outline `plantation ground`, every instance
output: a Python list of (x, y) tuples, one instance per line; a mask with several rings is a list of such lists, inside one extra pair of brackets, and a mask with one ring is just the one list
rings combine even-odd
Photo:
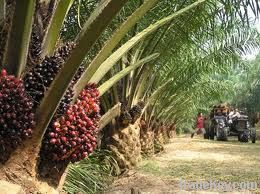
[[(258, 192), (242, 192), (245, 193), (260, 193), (260, 144), (259, 140), (256, 144), (248, 143), (240, 143), (235, 139), (230, 140), (227, 142), (221, 142), (205, 140), (199, 137), (192, 139), (188, 136), (175, 138), (169, 144), (165, 145), (165, 151), (157, 156), (142, 161), (136, 170), (132, 170), (128, 172), (116, 181), (114, 183), (109, 190), (104, 193), (109, 194), (117, 194), (130, 193), (131, 189), (139, 190), (142, 193), (158, 194), (167, 193), (195, 193), (197, 192), (185, 191), (180, 191), (178, 183), (180, 179), (186, 180), (187, 181), (218, 180), (230, 182), (240, 182), (244, 181), (257, 182), (258, 186)], [(215, 191), (200, 191), (196, 193), (219, 193)], [(235, 193), (242, 193), (240, 192), (232, 192)]]

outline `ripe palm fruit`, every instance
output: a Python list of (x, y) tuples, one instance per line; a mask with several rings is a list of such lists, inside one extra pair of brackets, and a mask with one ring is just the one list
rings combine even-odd
[[(28, 93), (32, 98), (34, 101), (34, 107), (37, 107), (40, 102), (44, 96), (45, 91), (49, 88), (52, 82), (55, 78), (59, 71), (62, 67), (64, 62), (66, 61), (75, 45), (74, 43), (70, 42), (68, 42), (63, 46), (57, 49), (52, 57), (45, 57), (45, 58), (41, 63), (36, 65), (28, 71), (25, 75), (23, 79), (25, 83), (25, 88)], [(72, 84), (66, 92), (58, 108), (58, 112), (59, 114), (63, 114), (66, 109), (68, 105), (72, 100), (73, 93), (72, 89), (73, 85)], [(79, 72), (83, 71), (80, 68)], [(78, 74), (77, 72), (76, 76), (80, 76)]]
[(62, 115), (66, 111), (73, 99), (74, 94), (73, 87), (78, 80), (81, 76), (84, 71), (84, 66), (80, 66), (75, 75), (72, 81), (71, 82), (69, 87), (61, 100), (60, 104), (59, 105), (57, 110), (57, 114)]
[(49, 126), (45, 135), (41, 152), (41, 156), (48, 156), (50, 160), (57, 161), (70, 161), (75, 162), (80, 160), (86, 157), (93, 151), (97, 144), (96, 139), (97, 134), (98, 130), (98, 125), (100, 117), (99, 98), (99, 93), (97, 89), (95, 84), (88, 84), (85, 88), (80, 94), (75, 104), (74, 105), (70, 105), (65, 114), (52, 120), (51, 125)]
[(2, 69), (0, 77), (0, 162), (5, 162), (8, 158), (12, 151), (25, 139), (31, 137), (32, 133), (32, 129), (34, 126), (34, 121), (33, 104), (31, 100), (27, 95), (22, 80), (18, 79), (11, 75), (7, 75), (7, 71), (3, 70)]
[(33, 99), (34, 101), (34, 105), (37, 106), (42, 99), (46, 90), (54, 79), (61, 67), (61, 63), (59, 58), (52, 56), (54, 57), (46, 57), (42, 62), (42, 63), (36, 65), (30, 70), (25, 75), (23, 79), (25, 83), (25, 88), (28, 93)]

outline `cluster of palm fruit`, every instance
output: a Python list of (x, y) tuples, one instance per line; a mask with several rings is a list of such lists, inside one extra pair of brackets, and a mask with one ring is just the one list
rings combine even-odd
[(7, 75), (6, 70), (2, 69), (0, 77), (0, 162), (3, 163), (8, 159), (12, 151), (19, 145), (20, 145), (23, 140), (31, 137), (32, 133), (32, 129), (34, 126), (34, 119), (33, 104), (31, 100), (28, 96), (25, 90), (24, 86), (23, 81), (11, 75)]
[(73, 87), (81, 76), (83, 74), (84, 70), (84, 66), (80, 66), (75, 75), (69, 86), (69, 87), (61, 100), (61, 101), (59, 105), (57, 110), (57, 114), (58, 114), (62, 115), (61, 114), (65, 113), (65, 112), (68, 108), (73, 99), (74, 94)]
[[(64, 63), (68, 58), (72, 50), (76, 45), (70, 41), (63, 46), (56, 50), (53, 56), (49, 57), (45, 57), (45, 59), (40, 63), (31, 68), (25, 75), (23, 79), (24, 79), (26, 91), (27, 91), (34, 101), (34, 107), (37, 107), (44, 96), (45, 92), (50, 86), (52, 82), (62, 67)], [(75, 83), (80, 77), (84, 70), (83, 66), (81, 66), (72, 81), (67, 91), (62, 99), (57, 111), (59, 114), (63, 114), (66, 110), (72, 100), (74, 94), (72, 89)]]
[(145, 102), (141, 101), (139, 102), (134, 106), (130, 109), (129, 114), (131, 115), (132, 119), (132, 123), (133, 123), (141, 116), (143, 108), (144, 108), (144, 103)]
[(124, 103), (122, 103), (121, 108), (121, 113), (119, 117), (119, 122), (120, 122), (122, 126), (126, 126), (130, 124), (132, 122), (132, 118), (127, 109), (127, 105)]
[[(40, 63), (41, 59), (42, 47), (41, 49), (42, 45), (42, 40), (40, 39), (42, 39), (39, 35), (39, 34), (34, 31), (36, 30), (33, 30), (31, 35), (31, 39), (30, 44), (28, 55), (28, 63), (32, 64), (31, 65)], [(36, 28), (35, 26), (34, 28)]]
[(144, 103), (145, 102), (141, 101), (136, 104), (138, 105), (133, 106), (128, 112), (127, 107), (123, 102), (121, 108), (121, 113), (119, 117), (119, 121), (123, 126), (127, 126), (128, 124), (133, 123), (131, 124), (135, 123), (138, 118), (140, 118), (140, 117), (142, 113), (142, 111), (144, 107)]
[(53, 120), (47, 131), (43, 141), (42, 150), (41, 154), (45, 156), (49, 156), (49, 159), (56, 161), (70, 161), (75, 162), (81, 160), (89, 155), (93, 151), (97, 144), (96, 139), (97, 134), (98, 130), (98, 123), (100, 118), (99, 97), (99, 93), (97, 89), (95, 84), (88, 84), (85, 88), (80, 94), (75, 104), (74, 105), (70, 105), (65, 114)]

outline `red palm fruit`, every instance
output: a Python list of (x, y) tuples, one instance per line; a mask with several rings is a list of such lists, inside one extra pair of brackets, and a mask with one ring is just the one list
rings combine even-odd
[(71, 125), (70, 121), (66, 121), (65, 124), (66, 126), (70, 126)]
[[(59, 146), (53, 145), (49, 143), (51, 138), (47, 136), (47, 142), (46, 140), (48, 146), (44, 146), (46, 153), (55, 153), (58, 158), (50, 158), (53, 160), (65, 160), (74, 162), (80, 160), (88, 155), (88, 153), (91, 153), (96, 145), (96, 139), (98, 124), (100, 118), (99, 111), (99, 104), (98, 93), (95, 85), (87, 85), (85, 89), (81, 92), (75, 104), (68, 107), (67, 112), (63, 115), (64, 119), (56, 117), (52, 123), (59, 122), (60, 124), (61, 131), (57, 132), (57, 141), (60, 140), (63, 144), (63, 149)], [(52, 126), (48, 128), (48, 132), (56, 132), (56, 127)], [(75, 159), (75, 155), (77, 156)]]
[(68, 109), (66, 113), (68, 114), (66, 115), (71, 115), (72, 111), (71, 109)]
[(91, 148), (93, 146), (89, 143), (86, 143), (87, 148)]
[(60, 128), (56, 128), (53, 130), (57, 133), (60, 133), (61, 131), (61, 129)]
[(78, 144), (74, 141), (71, 142), (72, 147), (74, 147)]
[(88, 157), (88, 152), (83, 152), (82, 155), (84, 158)]
[(62, 142), (65, 143), (67, 142), (67, 138), (64, 136), (62, 136), (61, 139)]
[(64, 127), (63, 130), (63, 131), (67, 132), (68, 131), (68, 127)]
[(7, 75), (7, 71), (4, 69), (2, 69), (1, 72), (1, 77), (6, 77)]
[(69, 115), (68, 118), (69, 121), (73, 121), (74, 120), (74, 116), (73, 115)]
[(61, 145), (61, 140), (58, 138), (57, 137), (56, 145)]
[(89, 133), (86, 133), (86, 137), (89, 139), (93, 136)]
[(62, 151), (63, 154), (66, 154), (67, 152), (66, 148), (65, 150), (64, 148)]
[(73, 105), (72, 108), (75, 112), (76, 111), (78, 110), (78, 106), (77, 105)]
[(93, 151), (93, 147), (90, 147), (88, 151), (90, 152), (88, 153), (92, 153)]
[(71, 136), (75, 137), (76, 136), (76, 132), (74, 131), (72, 131), (70, 132)]
[(27, 94), (24, 89), (24, 85), (22, 81), (14, 76), (8, 75), (6, 70), (2, 69), (0, 75), (0, 133), (0, 137), (1, 141), (0, 146), (0, 162), (7, 160), (13, 150), (25, 139), (31, 137), (32, 133), (33, 122), (34, 116), (31, 100)]
[(75, 130), (77, 128), (73, 125), (69, 126), (68, 126), (71, 130)]
[(92, 136), (89, 138), (91, 141), (92, 142), (96, 142), (96, 137)]
[(57, 140), (53, 138), (50, 140), (50, 143), (54, 145), (55, 143), (56, 145)]
[(77, 138), (77, 143), (80, 144), (81, 144), (82, 140), (79, 138)]
[(49, 137), (53, 138), (54, 136), (55, 138), (55, 133), (54, 132), (50, 132), (49, 135)]
[(53, 126), (56, 128), (60, 128), (60, 126), (61, 126), (59, 122), (54, 122)]
[(95, 148), (97, 144), (96, 142), (92, 142), (92, 146)]

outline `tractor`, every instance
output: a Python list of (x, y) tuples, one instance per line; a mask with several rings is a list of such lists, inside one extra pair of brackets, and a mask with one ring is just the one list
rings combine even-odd
[[(236, 136), (238, 137), (238, 141), (243, 142), (248, 142), (250, 138), (253, 144), (254, 143), (256, 142), (256, 131), (255, 129), (250, 127), (249, 120), (248, 116), (243, 112), (240, 112), (240, 116), (230, 119), (229, 120), (228, 115), (229, 109), (225, 106), (215, 106), (213, 110), (212, 109), (210, 117), (211, 119), (211, 123), (209, 129), (207, 130), (208, 138), (214, 140), (215, 135), (217, 140), (222, 141), (226, 141), (228, 140), (228, 136)], [(231, 120), (231, 122), (227, 122), (230, 121)]]

